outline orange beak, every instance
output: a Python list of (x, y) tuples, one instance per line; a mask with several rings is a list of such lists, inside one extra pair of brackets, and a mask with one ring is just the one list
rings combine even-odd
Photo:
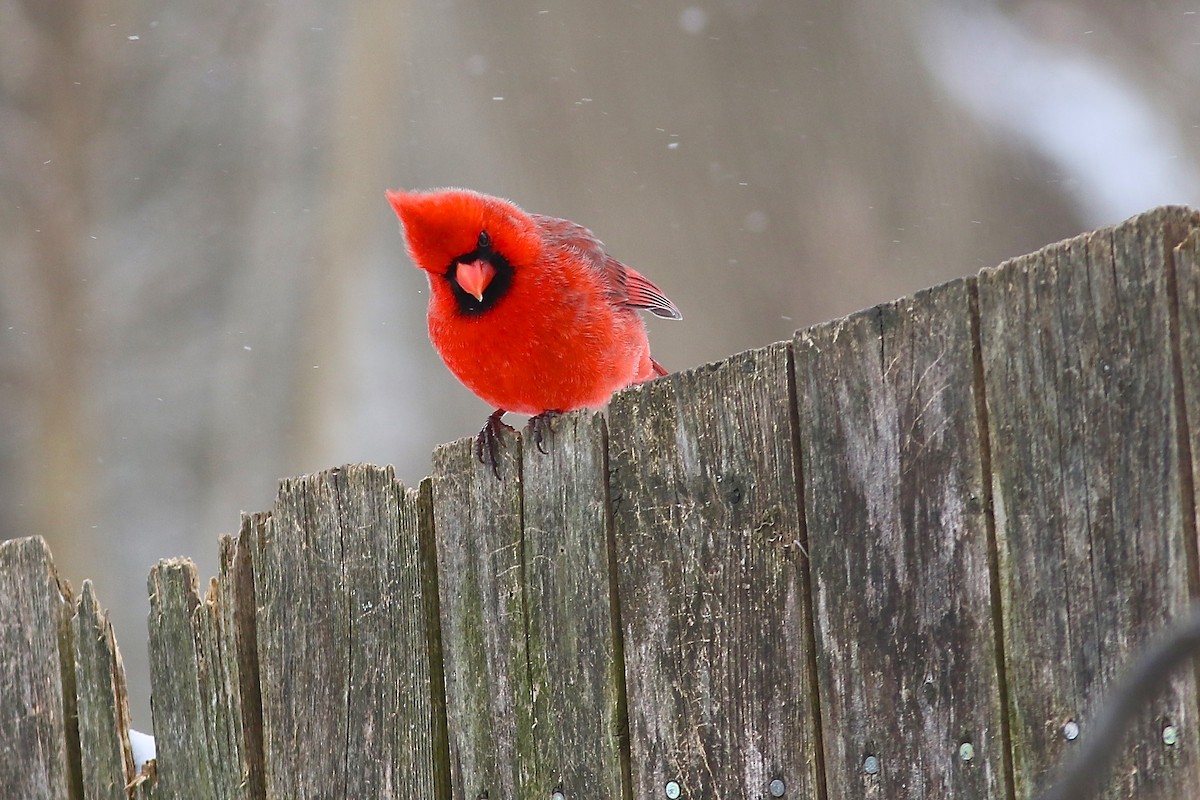
[(455, 280), (464, 291), (481, 301), (485, 291), (495, 275), (495, 269), (491, 263), (483, 258), (471, 262), (459, 263), (455, 272)]

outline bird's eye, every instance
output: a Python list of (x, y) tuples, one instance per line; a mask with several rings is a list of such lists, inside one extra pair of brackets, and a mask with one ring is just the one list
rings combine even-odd
[(478, 249), (483, 250), (490, 248), (491, 244), (491, 240), (486, 230), (481, 230), (478, 237), (477, 245)]

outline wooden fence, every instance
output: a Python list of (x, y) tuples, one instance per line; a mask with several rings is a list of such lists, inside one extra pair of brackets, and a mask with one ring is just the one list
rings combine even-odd
[[(795, 334), (795, 338), (619, 393), (606, 414), (575, 414), (556, 421), (547, 456), (509, 436), (497, 479), (473, 459), (469, 439), (438, 448), (432, 478), (405, 489), (388, 468), (354, 465), (284, 481), (272, 511), (244, 517), (239, 535), (220, 540), (221, 572), (204, 587), (188, 559), (162, 561), (148, 577), (155, 769), (135, 776), (129, 752), (124, 678), (115, 641), (89, 581), (77, 595), (58, 579), (43, 541), (23, 538), (0, 545), (0, 793), (5, 798), (777, 798), (1032, 798), (1089, 731), (1107, 689), (1139, 650), (1199, 595), (1195, 482), (1200, 424), (1200, 214), (1167, 207), (962, 279)], [(1176, 674), (1132, 725), (1103, 797), (1200, 797), (1197, 673)]]

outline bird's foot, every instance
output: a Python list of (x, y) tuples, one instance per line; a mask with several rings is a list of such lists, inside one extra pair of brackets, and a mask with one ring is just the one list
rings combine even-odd
[(502, 416), (506, 413), (504, 409), (498, 409), (488, 417), (484, 426), (476, 438), (474, 448), (476, 457), (482, 464), (490, 465), (496, 478), (499, 479), (498, 463), (499, 449), (503, 445), (502, 432), (505, 429), (513, 431), (512, 427), (503, 422)]
[(532, 435), (536, 448), (543, 454), (548, 454), (548, 451), (543, 447), (543, 443), (546, 433), (552, 433), (552, 423), (555, 418), (561, 416), (562, 412), (554, 410), (547, 410), (531, 418), (529, 422), (530, 431)]

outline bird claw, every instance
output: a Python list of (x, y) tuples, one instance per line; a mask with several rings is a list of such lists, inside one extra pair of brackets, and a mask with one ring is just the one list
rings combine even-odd
[(549, 452), (543, 447), (543, 443), (546, 432), (552, 432), (552, 421), (556, 418), (561, 415), (561, 412), (553, 410), (548, 410), (531, 418), (529, 422), (530, 430), (536, 447), (544, 456)]
[(498, 409), (488, 417), (487, 421), (476, 438), (474, 448), (476, 458), (484, 465), (490, 465), (496, 479), (500, 479), (498, 467), (499, 457), (499, 448), (503, 446), (502, 430), (506, 429), (510, 431), (515, 430), (501, 420), (505, 410)]

